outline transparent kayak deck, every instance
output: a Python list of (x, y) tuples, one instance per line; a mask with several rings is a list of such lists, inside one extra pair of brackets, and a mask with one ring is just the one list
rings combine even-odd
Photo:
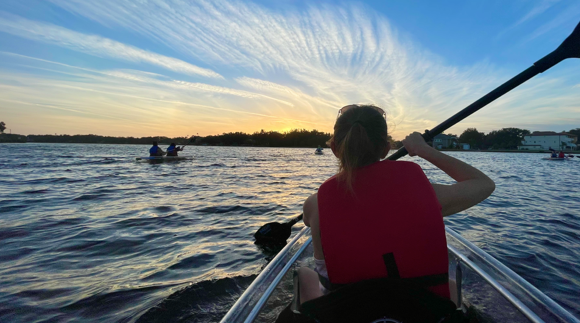
[[(578, 319), (510, 269), (451, 229), (446, 228), (449, 258), (449, 273), (452, 299), (457, 304), (459, 299), (464, 310), (478, 322), (569, 322), (580, 323)], [(310, 228), (304, 227), (278, 254), (259, 275), (220, 322), (274, 322), (281, 311), (293, 300), (293, 272), (300, 266), (314, 267)]]

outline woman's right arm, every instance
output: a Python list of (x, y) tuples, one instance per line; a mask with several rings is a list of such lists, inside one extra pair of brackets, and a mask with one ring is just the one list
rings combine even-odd
[(418, 156), (428, 161), (443, 171), (458, 182), (452, 185), (432, 184), (439, 202), (442, 207), (442, 215), (445, 216), (457, 213), (467, 209), (479, 203), (489, 197), (495, 189), (495, 183), (487, 176), (477, 169), (459, 160), (445, 154), (437, 150), (426, 144), (420, 133), (416, 132), (408, 136), (402, 141), (410, 156)]

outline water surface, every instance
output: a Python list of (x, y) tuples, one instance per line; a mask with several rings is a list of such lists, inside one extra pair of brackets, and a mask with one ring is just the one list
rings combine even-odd
[[(141, 321), (212, 322), (220, 319), (273, 255), (272, 251), (258, 248), (253, 242), (253, 233), (265, 222), (288, 220), (301, 212), (302, 203), (326, 179), (336, 171), (336, 162), (331, 154), (316, 156), (313, 149), (229, 147), (187, 147), (182, 155), (194, 156), (193, 160), (156, 164), (135, 161), (134, 157), (146, 155), (149, 147), (134, 145), (28, 144), (0, 144), (0, 321), (5, 322), (124, 322)], [(544, 161), (541, 154), (453, 152), (450, 154), (479, 168), (496, 181), (496, 190), (490, 198), (468, 211), (448, 217), (446, 224), (501, 261), (579, 317), (580, 288), (580, 158), (566, 162)], [(431, 181), (451, 184), (451, 179), (422, 159), (406, 157), (422, 166)]]

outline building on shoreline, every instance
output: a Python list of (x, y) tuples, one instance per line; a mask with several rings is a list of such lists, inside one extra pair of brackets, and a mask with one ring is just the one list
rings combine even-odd
[(471, 150), (470, 145), (466, 143), (461, 143), (456, 136), (452, 136), (443, 134), (438, 134), (433, 139), (432, 146), (438, 150), (445, 149), (454, 149)]
[(433, 141), (432, 146), (437, 149), (441, 149), (452, 148), (456, 147), (458, 143), (458, 141), (457, 137), (443, 134), (437, 134), (433, 139)]
[(573, 134), (564, 132), (558, 133), (551, 131), (536, 131), (531, 134), (524, 137), (522, 144), (518, 146), (518, 150), (547, 150), (551, 149), (558, 150), (576, 150), (577, 148), (576, 141), (577, 143), (577, 136)]

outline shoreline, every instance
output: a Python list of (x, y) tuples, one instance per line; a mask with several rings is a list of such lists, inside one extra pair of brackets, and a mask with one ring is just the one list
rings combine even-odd
[[(447, 152), (459, 152), (482, 153), (528, 153), (547, 154), (552, 153), (548, 150), (467, 150), (445, 149), (441, 149), (438, 151)], [(47, 144), (57, 144), (90, 145), (133, 145), (150, 146), (150, 144), (132, 143), (93, 143), (71, 142), (66, 143), (64, 142), (53, 142), (9, 141), (0, 141), (0, 144), (18, 143)], [(273, 146), (253, 146), (247, 145), (237, 146), (215, 145), (210, 145), (190, 144), (186, 146), (205, 147), (228, 147), (237, 148), (241, 147), (250, 148), (295, 148), (306, 149), (304, 148), (313, 149), (317, 147), (307, 147), (303, 146), (297, 147)], [(576, 154), (580, 155), (580, 150), (575, 151), (569, 150), (564, 150), (564, 153), (569, 154)], [(160, 142), (159, 145), (169, 145), (169, 143)], [(322, 147), (325, 149), (330, 150), (330, 147)], [(395, 151), (398, 149), (394, 149), (390, 151)], [(183, 145), (182, 143), (177, 145)]]
[(0, 135), (0, 143), (26, 143), (27, 141), (27, 137), (23, 135), (13, 134), (9, 134), (3, 133), (1, 134)]

